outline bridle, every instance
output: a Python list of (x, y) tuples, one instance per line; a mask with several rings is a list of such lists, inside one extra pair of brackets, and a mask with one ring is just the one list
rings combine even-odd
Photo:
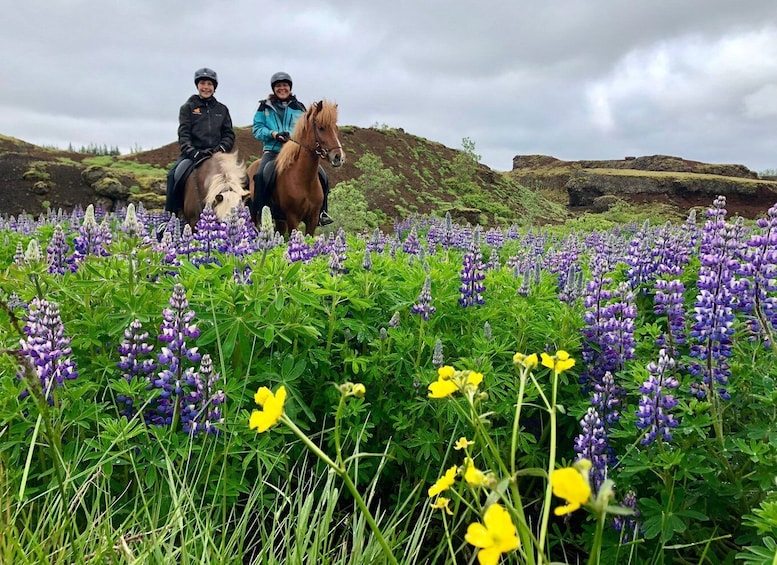
[(314, 155), (326, 159), (329, 152), (335, 149), (339, 149), (342, 153), (343, 150), (342, 145), (338, 142), (337, 146), (332, 148), (326, 147), (322, 142), (319, 135), (316, 118), (313, 118), (312, 123), (314, 136), (316, 143), (315, 148), (310, 147), (294, 139), (290, 138), (288, 139), (301, 147), (307, 150)]

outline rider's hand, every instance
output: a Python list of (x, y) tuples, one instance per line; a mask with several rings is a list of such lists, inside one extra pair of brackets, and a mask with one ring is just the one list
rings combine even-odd
[(195, 150), (193, 146), (190, 144), (186, 143), (181, 146), (181, 152), (183, 155), (188, 156), (192, 155)]
[(282, 132), (280, 132), (276, 134), (276, 140), (282, 143), (283, 143), (287, 142), (290, 138), (290, 133), (286, 131)]

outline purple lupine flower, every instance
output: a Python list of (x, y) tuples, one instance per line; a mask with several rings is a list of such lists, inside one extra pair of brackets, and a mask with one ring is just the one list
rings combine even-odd
[(55, 274), (63, 275), (69, 269), (67, 259), (70, 249), (65, 237), (63, 229), (61, 225), (57, 224), (54, 229), (51, 241), (47, 248), (47, 253), (48, 273)]
[(654, 312), (657, 316), (667, 316), (668, 333), (660, 335), (656, 340), (656, 344), (660, 347), (668, 347), (674, 358), (677, 346), (682, 345), (686, 343), (684, 297), (685, 287), (681, 280), (677, 279), (668, 280), (659, 279), (655, 281)]
[(242, 270), (236, 266), (233, 271), (233, 279), (237, 284), (244, 285), (249, 285), (253, 284), (252, 273), (252, 269), (250, 265), (246, 263)]
[(431, 277), (427, 275), (424, 282), (422, 290), (418, 297), (418, 301), (412, 308), (410, 312), (421, 315), (424, 321), (428, 321), (430, 315), (436, 311), (436, 307), (431, 305), (432, 298), (431, 291)]
[(375, 228), (372, 236), (366, 244), (366, 249), (370, 251), (370, 252), (383, 253), (385, 249), (386, 243), (386, 239), (379, 228)]
[(202, 432), (213, 434), (219, 434), (215, 424), (223, 422), (221, 406), (226, 398), (222, 390), (214, 390), (216, 382), (219, 378), (218, 374), (213, 372), (213, 364), (209, 354), (205, 354), (202, 358), (199, 371), (190, 372), (187, 376), (185, 394), (181, 394), (181, 418), (182, 428), (185, 433), (192, 435)]
[(412, 255), (418, 255), (421, 246), (420, 241), (418, 237), (415, 225), (410, 229), (410, 231), (402, 246), (402, 249), (404, 253)]
[(437, 247), (442, 241), (441, 234), (444, 233), (443, 228), (436, 224), (432, 224), (427, 232), (426, 239), (427, 247), (429, 255), (433, 255), (436, 253)]
[[(78, 374), (74, 361), (69, 357), (72, 352), (70, 345), (71, 339), (65, 335), (63, 323), (61, 319), (59, 307), (56, 303), (36, 298), (30, 304), (23, 329), (26, 336), (20, 340), (20, 353), (28, 360), (38, 379), (47, 403), (54, 405), (54, 389), (64, 385), (65, 381), (77, 378)], [(26, 370), (20, 369), (17, 375), (22, 380)], [(23, 397), (29, 395), (29, 389), (22, 392)]]
[(486, 232), (485, 237), (485, 242), (493, 248), (500, 249), (503, 247), (505, 239), (504, 235), (501, 229), (491, 228)]
[(278, 246), (284, 240), (276, 230), (272, 218), (271, 212), (269, 207), (265, 206), (262, 209), (259, 230), (256, 240), (254, 243), (255, 248), (265, 253), (270, 250)]
[(329, 264), (330, 273), (334, 276), (348, 272), (348, 270), (345, 266), (345, 262), (347, 259), (347, 253), (348, 245), (347, 245), (345, 232), (341, 228), (338, 232), (336, 236), (332, 236), (332, 242), (329, 248), (330, 259)]
[(629, 517), (617, 515), (613, 520), (612, 525), (615, 530), (620, 533), (628, 532), (635, 537), (638, 535), (641, 529), (641, 525), (638, 520), (640, 513), (637, 507), (637, 499), (635, 491), (629, 490), (622, 501), (617, 506), (634, 510), (633, 516)]
[(170, 307), (163, 310), (163, 322), (160, 327), (159, 341), (165, 343), (158, 355), (160, 369), (151, 385), (161, 391), (146, 416), (148, 422), (157, 425), (171, 425), (175, 405), (175, 398), (181, 394), (183, 384), (194, 370), (192, 367), (184, 368), (184, 360), (195, 363), (201, 359), (196, 347), (189, 347), (187, 340), (195, 340), (200, 336), (199, 328), (192, 322), (195, 317), (195, 312), (190, 310), (183, 285), (176, 284), (169, 302)]
[(211, 264), (221, 264), (215, 253), (223, 253), (227, 250), (226, 230), (226, 226), (219, 220), (211, 206), (208, 203), (203, 210), (197, 223), (194, 238), (199, 244), (198, 246), (201, 253), (191, 259), (192, 264), (196, 265)]
[(595, 383), (592, 387), (591, 404), (606, 424), (611, 425), (620, 419), (620, 408), (622, 404), (622, 400), (626, 394), (622, 387), (616, 385), (612, 374), (607, 370), (599, 383)]
[(18, 240), (15, 250), (13, 260), (14, 264), (20, 267), (24, 267), (26, 264), (24, 249), (22, 242)]
[(707, 211), (708, 220), (703, 228), (699, 253), (701, 262), (697, 283), (699, 291), (695, 303), (694, 322), (689, 336), (695, 341), (690, 350), (690, 356), (699, 360), (690, 364), (689, 369), (699, 380), (691, 385), (692, 393), (698, 397), (712, 399), (714, 387), (718, 385), (717, 394), (723, 401), (730, 398), (725, 386), (730, 375), (728, 359), (731, 355), (734, 315), (741, 289), (741, 282), (734, 276), (740, 267), (742, 227), (740, 221), (733, 225), (726, 223), (726, 197), (719, 196), (713, 203), (713, 207)]
[(251, 241), (253, 238), (253, 225), (250, 218), (250, 213), (246, 206), (240, 205), (228, 213), (224, 223), (224, 228), (225, 252), (240, 257), (246, 256), (254, 251)]
[(371, 271), (373, 267), (373, 264), (370, 251), (367, 247), (365, 249), (363, 256), (362, 264), (362, 268), (367, 271)]
[(774, 294), (777, 290), (777, 204), (768, 209), (766, 218), (759, 218), (756, 223), (760, 231), (751, 235), (746, 244), (738, 274), (752, 279), (752, 284), (748, 286), (746, 294), (741, 297), (745, 303), (743, 310), (750, 314), (748, 322), (753, 333), (762, 337), (765, 346), (771, 346), (773, 332), (777, 325), (777, 298)]
[(650, 362), (647, 367), (650, 377), (638, 388), (642, 395), (636, 414), (637, 416), (636, 427), (647, 431), (641, 441), (642, 445), (648, 445), (654, 442), (659, 435), (666, 441), (672, 441), (671, 429), (677, 427), (678, 422), (669, 411), (679, 403), (672, 394), (666, 392), (678, 388), (679, 382), (673, 375), (675, 364), (674, 359), (668, 356), (666, 349), (660, 349), (658, 363)]
[[(120, 359), (117, 363), (118, 368), (123, 371), (122, 376), (129, 382), (136, 378), (148, 382), (151, 374), (156, 370), (157, 366), (153, 359), (148, 356), (153, 350), (153, 345), (148, 343), (149, 334), (143, 330), (140, 320), (135, 319), (124, 332), (124, 339), (118, 348)], [(135, 399), (122, 395), (117, 395), (116, 399), (121, 405), (120, 414), (130, 417), (135, 413)]]
[(94, 206), (89, 205), (84, 216), (84, 220), (78, 231), (80, 233), (75, 238), (73, 243), (74, 247), (73, 255), (68, 259), (72, 270), (75, 270), (80, 263), (89, 255), (104, 256), (108, 256), (107, 246), (111, 243), (112, 236), (110, 230), (106, 224), (98, 224), (95, 217)]
[(398, 328), (400, 325), (400, 313), (396, 310), (388, 322), (389, 327), (394, 328)]
[(578, 455), (578, 459), (587, 459), (591, 461), (592, 465), (590, 476), (592, 481), (593, 490), (597, 491), (607, 476), (610, 460), (608, 438), (604, 425), (595, 407), (589, 407), (583, 419), (579, 422), (582, 432), (574, 439), (574, 450)]
[(311, 250), (301, 231), (294, 229), (290, 235), (285, 254), (286, 260), (290, 263), (299, 261), (306, 262), (311, 258)]
[(187, 222), (183, 227), (180, 238), (178, 239), (177, 246), (177, 256), (181, 256), (192, 262), (199, 249), (199, 241), (195, 237), (190, 225)]
[(476, 236), (470, 245), (469, 249), (464, 255), (463, 260), (463, 264), (460, 274), (461, 279), (459, 304), (465, 308), (471, 306), (484, 304), (483, 292), (485, 291), (485, 285), (481, 282), (485, 279), (484, 266), (482, 260), (479, 243)]

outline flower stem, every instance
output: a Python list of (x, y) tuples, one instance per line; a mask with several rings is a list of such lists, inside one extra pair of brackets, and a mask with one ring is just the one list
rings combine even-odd
[(550, 437), (548, 469), (547, 474), (548, 478), (547, 482), (541, 523), (537, 549), (539, 560), (544, 554), (544, 550), (545, 538), (547, 533), (552, 497), (551, 475), (555, 467), (556, 449), (556, 441), (557, 427), (556, 423), (558, 379), (559, 372), (554, 369), (553, 374), (551, 400), (550, 404), (548, 408), (550, 420), (549, 425)]

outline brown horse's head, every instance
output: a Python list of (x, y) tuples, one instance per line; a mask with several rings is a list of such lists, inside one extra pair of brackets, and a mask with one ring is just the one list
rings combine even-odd
[(223, 220), (232, 209), (238, 207), (249, 194), (244, 186), (246, 175), (244, 163), (238, 163), (236, 153), (216, 153), (209, 161), (213, 166), (208, 182), (204, 184), (207, 188), (203, 201), (203, 205), (210, 204), (219, 219)]
[(306, 150), (326, 160), (334, 167), (341, 167), (345, 161), (345, 154), (339, 139), (339, 129), (337, 124), (338, 114), (338, 105), (324, 100), (322, 100), (311, 105), (302, 118), (297, 121), (291, 139), (297, 143), (286, 143), (280, 152), (276, 166), (279, 173), (297, 158), (300, 151)]

